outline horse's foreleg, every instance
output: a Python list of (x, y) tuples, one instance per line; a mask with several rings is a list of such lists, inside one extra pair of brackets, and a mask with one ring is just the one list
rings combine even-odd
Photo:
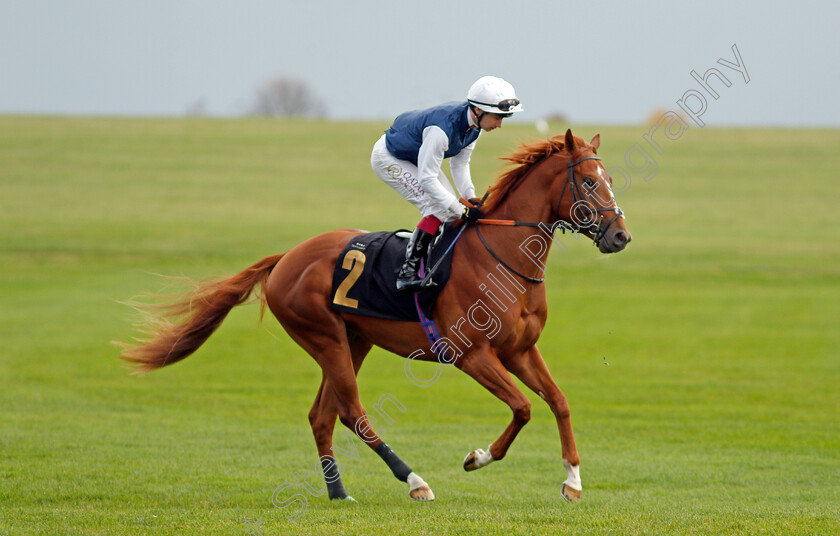
[(525, 384), (547, 402), (555, 416), (557, 421), (562, 448), (563, 465), (567, 473), (567, 480), (563, 483), (562, 494), (567, 500), (576, 501), (580, 499), (582, 487), (579, 470), (580, 459), (577, 451), (571, 424), (570, 411), (567, 399), (554, 381), (537, 347), (533, 346), (526, 352), (505, 361), (507, 368)]
[(497, 357), (488, 350), (482, 354), (473, 354), (467, 359), (462, 359), (457, 362), (457, 366), (472, 377), (511, 408), (513, 415), (512, 420), (500, 437), (489, 446), (486, 452), (481, 449), (476, 450), (467, 455), (464, 461), (464, 470), (471, 471), (485, 466), (493, 461), (500, 460), (506, 455), (508, 449), (519, 432), (530, 419), (530, 400), (521, 392)]

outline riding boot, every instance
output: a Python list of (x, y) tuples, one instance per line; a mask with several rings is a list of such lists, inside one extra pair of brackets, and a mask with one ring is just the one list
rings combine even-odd
[(423, 279), (418, 274), (421, 259), (425, 259), (429, 250), (429, 246), (435, 237), (435, 234), (416, 228), (407, 249), (406, 259), (398, 274), (396, 282), (396, 289), (399, 291), (420, 287), (423, 283)]

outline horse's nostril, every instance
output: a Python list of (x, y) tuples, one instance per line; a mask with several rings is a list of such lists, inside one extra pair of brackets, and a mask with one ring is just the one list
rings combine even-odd
[(627, 241), (626, 236), (624, 232), (620, 231), (616, 233), (615, 238), (615, 242), (618, 244), (623, 244)]

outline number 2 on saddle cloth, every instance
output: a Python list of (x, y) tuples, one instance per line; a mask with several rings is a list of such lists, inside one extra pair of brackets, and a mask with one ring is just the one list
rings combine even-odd
[[(405, 259), (407, 240), (394, 232), (379, 232), (364, 234), (353, 238), (340, 254), (333, 273), (331, 297), (331, 307), (336, 310), (362, 315), (403, 321), (420, 322), (432, 348), (438, 350), (436, 343), (440, 338), (439, 332), (430, 317), (436, 298), (447, 282), (451, 271), (451, 250), (468, 225), (462, 225), (457, 228), (446, 227), (432, 250), (428, 272), (424, 261), (421, 265), (421, 276), (433, 279), (435, 284), (411, 293), (395, 291), (396, 275)], [(453, 360), (446, 355), (438, 355), (439, 359), (449, 363)]]

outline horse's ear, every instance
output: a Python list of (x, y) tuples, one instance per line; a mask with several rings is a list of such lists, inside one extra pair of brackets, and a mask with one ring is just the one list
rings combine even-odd
[(575, 147), (574, 138), (572, 134), (571, 129), (567, 129), (565, 136), (565, 147), (570, 153), (574, 151)]
[(600, 144), (600, 134), (596, 134), (591, 141), (590, 144), (593, 148), (597, 155), (597, 149), (599, 148)]

